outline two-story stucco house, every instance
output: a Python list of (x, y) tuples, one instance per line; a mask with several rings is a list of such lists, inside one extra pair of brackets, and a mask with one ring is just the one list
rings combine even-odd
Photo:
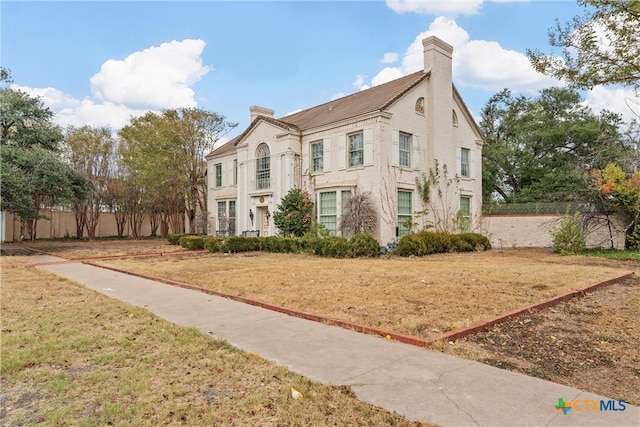
[[(273, 110), (251, 106), (251, 124), (240, 135), (207, 155), (208, 177), (209, 234), (238, 235), (247, 230), (258, 230), (261, 236), (278, 234), (271, 217), (282, 199), (291, 188), (302, 188), (314, 197), (316, 220), (333, 234), (338, 234), (341, 217), (346, 202), (356, 191), (369, 192), (378, 212), (376, 239), (385, 243), (408, 231), (407, 225), (417, 211), (429, 210), (428, 214), (415, 219), (422, 228), (421, 221), (434, 222), (461, 216), (472, 229), (481, 214), (481, 156), (483, 136), (452, 82), (452, 47), (436, 37), (424, 39), (424, 69), (396, 80), (277, 119), (273, 117)], [(441, 176), (439, 183), (431, 188), (431, 207), (424, 206), (415, 181), (435, 170), (436, 164)], [(445, 168), (448, 172), (448, 184), (442, 174)]]

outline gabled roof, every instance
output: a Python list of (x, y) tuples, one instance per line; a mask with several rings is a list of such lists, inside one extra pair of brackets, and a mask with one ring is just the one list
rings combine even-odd
[(301, 131), (348, 119), (372, 112), (385, 110), (410, 90), (430, 76), (430, 72), (419, 71), (397, 79), (311, 108), (277, 119), (259, 115), (241, 134), (209, 154), (205, 157), (220, 155), (233, 150), (235, 146), (241, 142), (248, 133), (257, 126), (260, 121), (265, 121), (289, 131)]
[(387, 108), (407, 92), (430, 75), (421, 70), (403, 77), (341, 98), (278, 119), (278, 121), (292, 125), (299, 129), (304, 130), (347, 119), (375, 111), (381, 111)]

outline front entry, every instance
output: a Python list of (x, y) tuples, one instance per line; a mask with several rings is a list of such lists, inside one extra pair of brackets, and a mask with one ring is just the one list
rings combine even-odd
[(258, 219), (257, 227), (260, 232), (260, 236), (268, 236), (269, 227), (270, 213), (267, 207), (257, 207)]

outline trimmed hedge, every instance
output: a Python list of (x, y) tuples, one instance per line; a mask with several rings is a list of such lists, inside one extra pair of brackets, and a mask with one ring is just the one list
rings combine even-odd
[(438, 253), (455, 252), (465, 252), (486, 250), (491, 249), (490, 241), (484, 236), (473, 233), (454, 234), (431, 232), (424, 231), (416, 234), (409, 234), (402, 237), (395, 252), (401, 256), (421, 256)]
[(298, 238), (286, 237), (270, 236), (265, 237), (259, 237), (260, 246), (261, 250), (270, 252), (283, 253), (297, 253), (302, 251), (303, 247), (302, 240)]
[(209, 237), (204, 240), (204, 246), (209, 252), (213, 253), (217, 252), (221, 252), (223, 243), (224, 242), (224, 238), (220, 237)]
[(204, 240), (201, 236), (195, 235), (186, 235), (181, 237), (179, 241), (181, 246), (186, 249), (193, 250), (199, 250), (204, 249)]
[(369, 234), (365, 233), (359, 233), (352, 236), (349, 242), (350, 248), (350, 256), (355, 257), (376, 257), (381, 254), (381, 250), (380, 245), (376, 239)]
[(230, 237), (224, 240), (221, 249), (222, 252), (239, 252), (260, 251), (260, 241), (258, 237), (245, 237), (233, 236), (235, 237)]
[(188, 236), (195, 235), (192, 233), (177, 233), (175, 234), (168, 234), (167, 237), (168, 242), (173, 245), (179, 245), (180, 243), (180, 238), (185, 237), (183, 236)]
[(350, 246), (349, 242), (345, 237), (333, 236), (331, 237), (319, 239), (315, 242), (313, 250), (315, 255), (336, 258), (344, 258), (350, 255)]

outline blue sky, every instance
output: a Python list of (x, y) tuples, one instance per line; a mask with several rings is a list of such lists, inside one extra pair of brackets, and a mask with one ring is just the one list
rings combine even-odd
[[(228, 136), (233, 137), (249, 124), (249, 106), (258, 105), (274, 109), (277, 118), (421, 69), (421, 38), (433, 34), (454, 45), (454, 83), (476, 117), (490, 96), (505, 87), (517, 93), (534, 94), (540, 89), (561, 83), (534, 72), (524, 54), (528, 47), (551, 53), (546, 32), (557, 20), (564, 23), (583, 12), (574, 1), (444, 0), (407, 0), (334, 2), (318, 1), (212, 1), (178, 2), (127, 1), (117, 2), (79, 1), (65, 2), (45, 1), (39, 2), (2, 0), (1, 5), (1, 64), (12, 71), (14, 87), (39, 97), (56, 112), (56, 122), (63, 126), (88, 124), (118, 129), (127, 123), (129, 117), (164, 108), (197, 107), (220, 113), (240, 125)], [(605, 107), (629, 116), (623, 99), (632, 92), (621, 88), (597, 88), (586, 94), (586, 102), (596, 111)]]

